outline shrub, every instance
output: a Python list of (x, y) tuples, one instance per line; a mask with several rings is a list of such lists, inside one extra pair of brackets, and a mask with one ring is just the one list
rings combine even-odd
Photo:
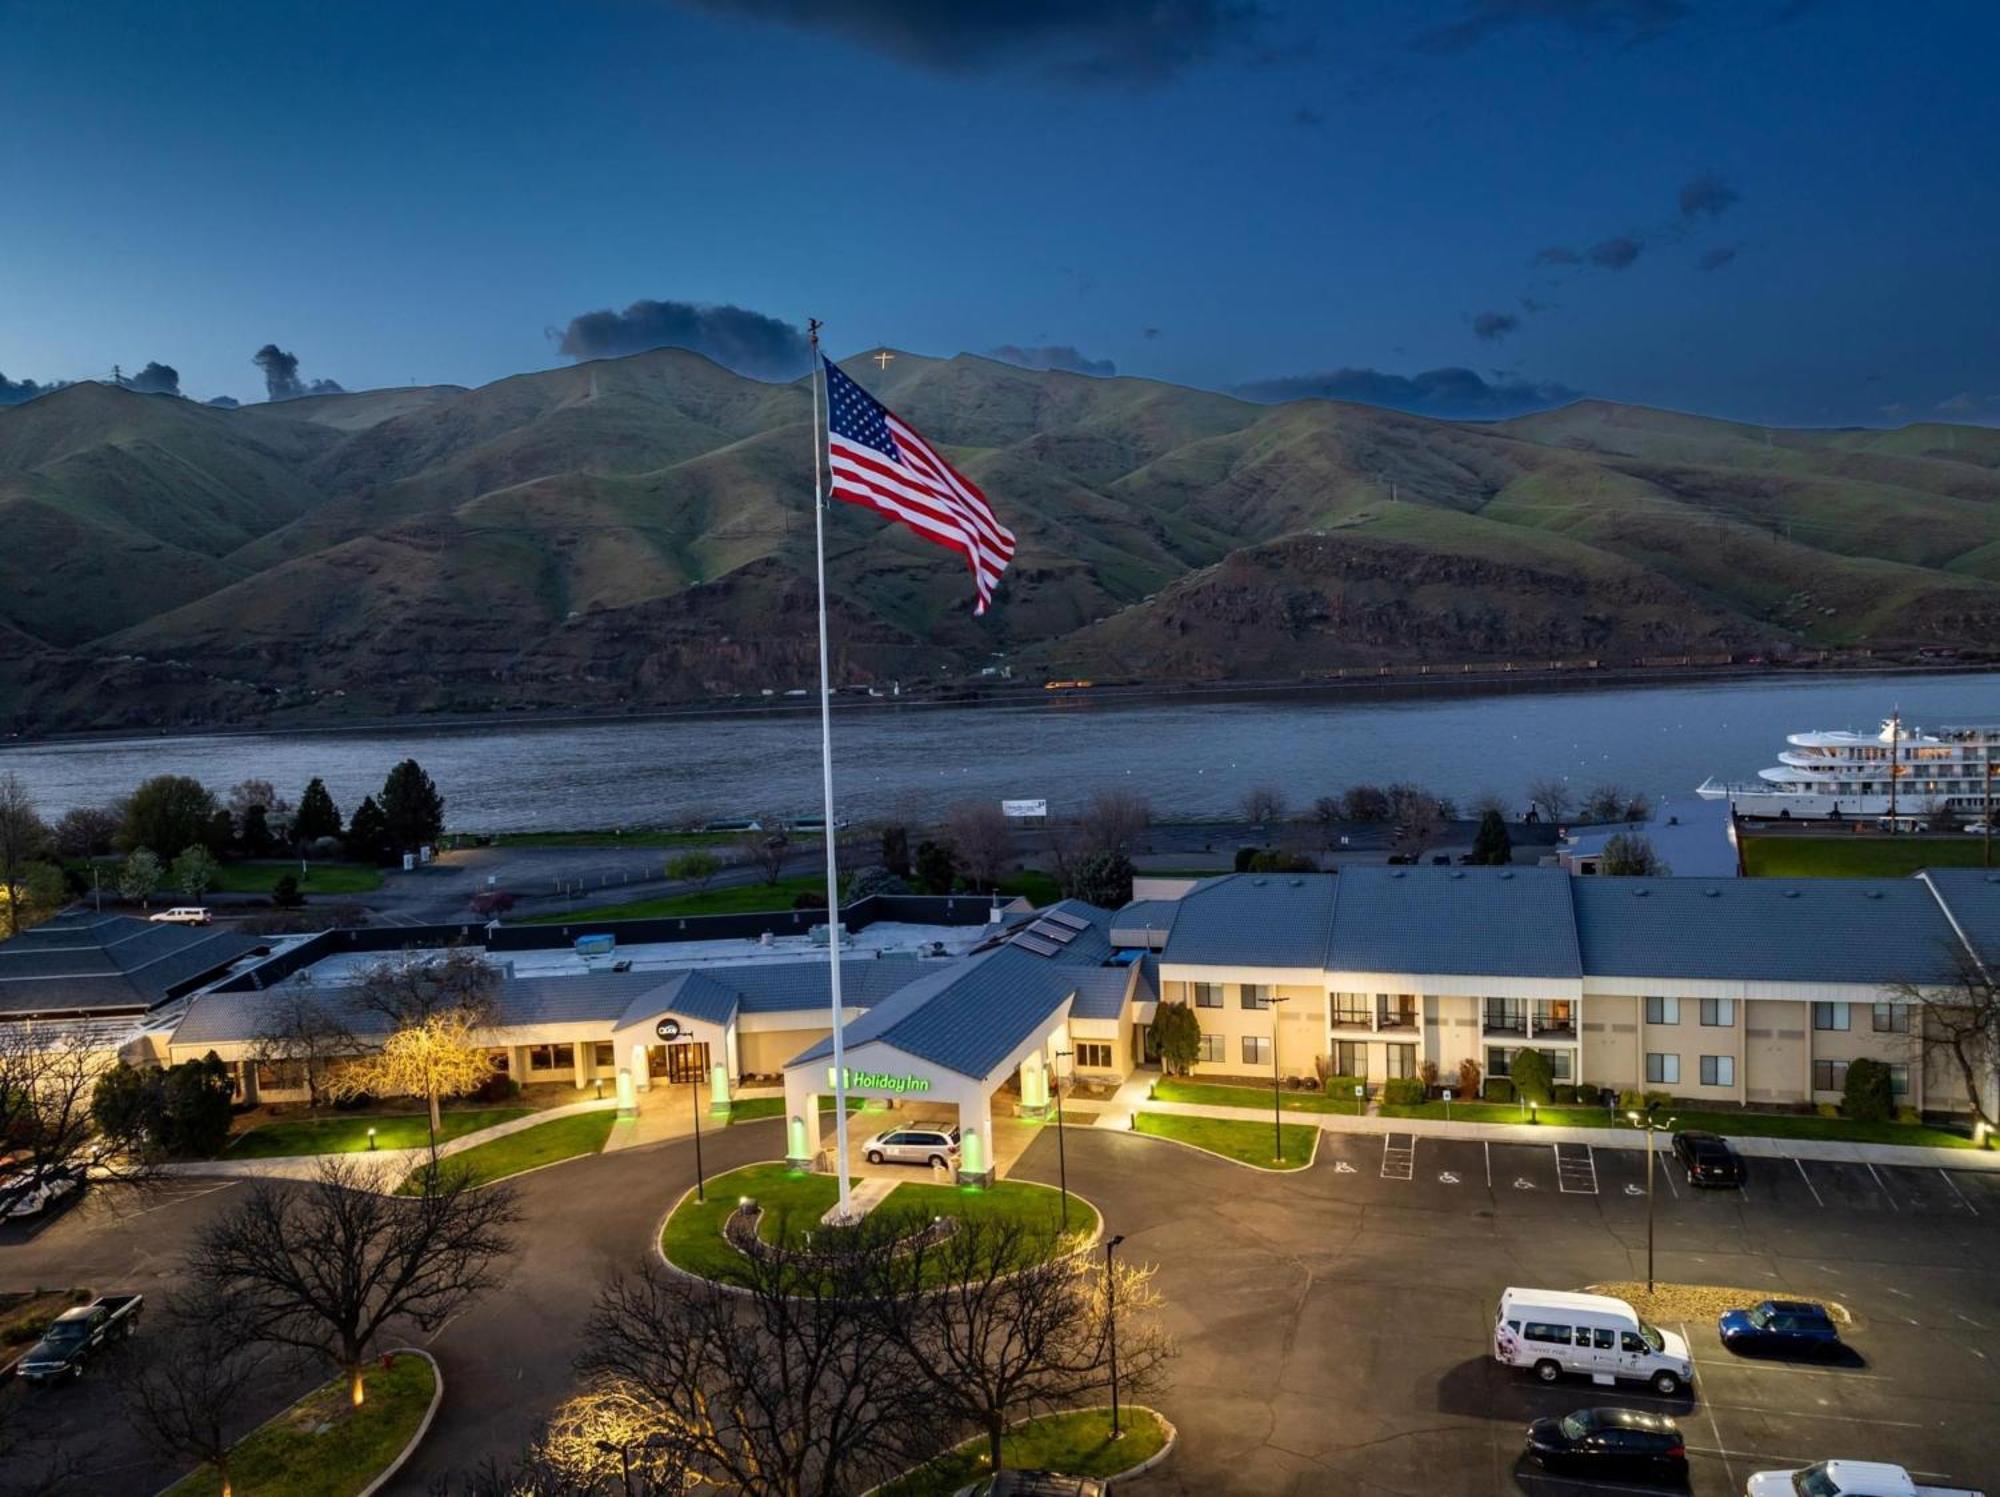
[(1327, 1095), (1350, 1098), (1354, 1095), (1354, 1088), (1358, 1085), (1366, 1085), (1362, 1078), (1351, 1076), (1330, 1075), (1324, 1078), (1322, 1085)]
[(1552, 1065), (1546, 1053), (1527, 1047), (1517, 1053), (1510, 1068), (1510, 1075), (1515, 1093), (1524, 1099), (1544, 1106), (1551, 1100), (1552, 1078)]
[(1239, 846), (1234, 856), (1234, 871), (1240, 873), (1250, 871), (1253, 862), (1261, 849), (1251, 846)]
[(1497, 1102), (1513, 1102), (1516, 1096), (1514, 1083), (1508, 1077), (1494, 1077), (1486, 1079), (1483, 1095), (1485, 1100)]
[(1437, 1064), (1434, 1060), (1426, 1059), (1418, 1066), (1418, 1073), (1427, 1090), (1436, 1087), (1438, 1083), (1439, 1071)]
[(1821, 1118), (1832, 1119), (1840, 1117), (1839, 1108), (1833, 1104), (1825, 1103), (1819, 1103), (1814, 1106), (1814, 1114)]
[(1625, 1113), (1636, 1111), (1643, 1111), (1645, 1104), (1643, 1094), (1637, 1090), (1626, 1089), (1619, 1092), (1617, 1105), (1620, 1112)]
[(1581, 1099), (1580, 1089), (1575, 1085), (1565, 1083), (1555, 1085), (1552, 1089), (1553, 1102), (1560, 1105), (1576, 1105)]
[(1477, 1060), (1469, 1057), (1461, 1061), (1458, 1071), (1458, 1095), (1462, 1098), (1472, 1098), (1479, 1095), (1482, 1072)]
[(1898, 1123), (1910, 1125), (1918, 1124), (1921, 1120), (1919, 1112), (1913, 1107), (1905, 1105), (1896, 1108), (1895, 1119)]
[(1671, 1106), (1673, 1102), (1673, 1095), (1663, 1090), (1649, 1090), (1644, 1093), (1644, 1105), (1648, 1107), (1666, 1108)]
[(1413, 1078), (1393, 1078), (1386, 1081), (1382, 1089), (1382, 1101), (1394, 1105), (1417, 1105), (1425, 1101), (1427, 1090), (1422, 1080)]
[(1847, 1118), (1863, 1121), (1885, 1121), (1893, 1116), (1895, 1106), (1890, 1072), (1887, 1065), (1879, 1060), (1863, 1057), (1850, 1062), (1846, 1075), (1842, 1112)]
[(271, 905), (279, 909), (295, 909), (303, 906), (305, 902), (300, 890), (297, 876), (287, 873), (276, 879), (270, 899)]

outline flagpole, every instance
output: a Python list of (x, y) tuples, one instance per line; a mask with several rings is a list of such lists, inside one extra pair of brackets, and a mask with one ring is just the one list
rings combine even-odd
[(813, 497), (818, 595), (818, 635), (824, 841), (830, 975), (832, 1063), (836, 1106), (835, 1128), (838, 1183), (838, 1210), (841, 1220), (850, 1218), (851, 1202), (841, 977), (841, 932), (837, 866), (837, 834), (834, 810), (830, 714), (830, 681), (825, 566), (824, 514), (825, 504), (821, 473), (822, 430), (820, 392), (822, 378), (818, 335), (820, 320), (809, 318), (809, 336), (812, 355), (811, 383), (813, 410)]

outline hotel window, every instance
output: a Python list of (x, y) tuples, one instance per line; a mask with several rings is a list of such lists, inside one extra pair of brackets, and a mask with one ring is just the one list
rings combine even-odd
[(1367, 995), (1338, 993), (1333, 995), (1333, 1023), (1337, 1025), (1367, 1026), (1370, 1022), (1370, 1012)]
[(1367, 1075), (1367, 1045), (1361, 1042), (1339, 1041), (1333, 1045), (1334, 1074), (1366, 1080)]
[[(529, 1072), (548, 1071), (568, 1067), (569, 1061), (566, 1053), (559, 1058), (557, 1045), (550, 1044), (539, 1044), (526, 1047)], [(562, 1051), (567, 1052), (567, 1046), (562, 1046)]]
[(1408, 1079), (1416, 1076), (1416, 1045), (1391, 1045), (1386, 1047), (1386, 1074), (1389, 1079)]
[(1815, 1091), (1844, 1091), (1848, 1062), (1836, 1060), (1815, 1060), (1813, 1064), (1813, 1086)]
[(611, 1042), (594, 1042), (594, 1065), (601, 1070), (616, 1068), (616, 1046)]
[(1574, 1064), (1574, 1052), (1568, 1049), (1551, 1049), (1544, 1052), (1550, 1063), (1552, 1081), (1568, 1083), (1573, 1080)]
[(1889, 1069), (1891, 1078), (1892, 1094), (1903, 1098), (1909, 1094), (1910, 1087), (1909, 1068), (1906, 1063), (1889, 1063)]
[(1262, 984), (1241, 984), (1240, 989), (1240, 1007), (1246, 1010), (1267, 1010), (1270, 1006), (1270, 986)]
[(1514, 1050), (1500, 1047), (1488, 1047), (1487, 1052), (1487, 1070), (1489, 1077), (1509, 1077)]
[(1243, 1036), (1241, 1042), (1243, 1064), (1260, 1066), (1269, 1065), (1272, 1059), (1271, 1041), (1267, 1037), (1257, 1036)]
[(1222, 985), (1215, 983), (1199, 982), (1192, 984), (1195, 1007), (1217, 1009), (1224, 1007)]
[(1527, 1005), (1525, 1000), (1486, 998), (1484, 1002), (1484, 1021), (1486, 1029), (1507, 1032), (1525, 1033)]
[(1536, 1001), (1533, 1010), (1533, 1023), (1536, 1033), (1574, 1033), (1575, 1025), (1574, 1005), (1568, 1000)]
[(1413, 995), (1401, 994), (1381, 994), (1376, 996), (1380, 1026), (1387, 1028), (1414, 1028), (1418, 1019), (1417, 998)]
[(1074, 1063), (1079, 1069), (1108, 1070), (1112, 1068), (1112, 1045), (1107, 1042), (1077, 1041), (1074, 1047)]
[(1201, 1042), (1199, 1061), (1206, 1063), (1223, 1063), (1226, 1059), (1225, 1037), (1219, 1034), (1203, 1033), (1200, 1038)]
[(1820, 1031), (1848, 1031), (1851, 1023), (1850, 1004), (1843, 1002), (1815, 1002), (1813, 1006), (1813, 1028)]
[(1735, 1083), (1734, 1076), (1734, 1057), (1703, 1055), (1700, 1059), (1701, 1085), (1713, 1087), (1733, 1087)]
[(1649, 1084), (1678, 1084), (1680, 1080), (1680, 1055), (1673, 1053), (1647, 1053), (1646, 1058), (1646, 1077)]
[(1875, 1033), (1901, 1033), (1906, 1034), (1910, 1032), (1910, 1008), (1906, 1005), (1880, 1003), (1872, 1005), (1872, 1025)]
[(1735, 1023), (1735, 1000), (1703, 999), (1700, 1003), (1700, 1024), (1706, 1027), (1733, 1027)]
[(1652, 1025), (1679, 1025), (1679, 998), (1649, 996), (1645, 999), (1646, 1011), (1645, 1022)]

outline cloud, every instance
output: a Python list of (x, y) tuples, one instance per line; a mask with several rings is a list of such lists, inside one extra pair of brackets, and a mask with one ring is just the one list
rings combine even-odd
[(1345, 368), (1331, 371), (1265, 379), (1236, 387), (1231, 393), (1248, 400), (1269, 403), (1314, 398), (1354, 402), (1443, 419), (1494, 420), (1560, 405), (1580, 397), (1580, 392), (1555, 382), (1532, 382), (1502, 375), (1489, 382), (1475, 371), (1463, 368), (1439, 368), (1407, 377), (1369, 368)]
[(1302, 128), (1313, 129), (1322, 128), (1326, 122), (1326, 114), (1308, 105), (1301, 104), (1296, 108), (1291, 116), (1292, 123)]
[(1712, 247), (1702, 253), (1697, 262), (1700, 269), (1704, 271), (1716, 271), (1728, 265), (1736, 258), (1741, 246), (1736, 244)]
[(1650, 41), (1668, 32), (1692, 13), (1685, 0), (1469, 0), (1459, 21), (1420, 34), (1411, 44), (1418, 51), (1453, 53), (1467, 51), (1511, 30), (1536, 28), (1562, 29), (1582, 39), (1629, 45)]
[(1574, 249), (1560, 245), (1551, 245), (1539, 250), (1531, 263), (1536, 266), (1548, 265), (1563, 266), (1574, 266), (1581, 263), (1581, 257)]
[(122, 380), (126, 388), (143, 393), (157, 393), (177, 396), (181, 394), (177, 369), (154, 361), (149, 363), (138, 373)]
[(578, 360), (618, 357), (661, 347), (678, 347), (697, 352), (740, 374), (763, 380), (788, 381), (805, 374), (810, 366), (810, 344), (800, 329), (791, 323), (734, 305), (715, 306), (647, 299), (633, 302), (622, 313), (604, 309), (575, 316), (560, 333), (550, 331), (563, 355)]
[(1635, 262), (1643, 246), (1641, 240), (1629, 235), (1620, 235), (1595, 243), (1587, 252), (1587, 257), (1592, 265), (1609, 270), (1623, 270)]
[(1740, 195), (1726, 184), (1718, 174), (1704, 173), (1684, 184), (1679, 192), (1679, 209), (1683, 218), (1718, 217), (1739, 200)]
[(1502, 338), (1518, 328), (1520, 319), (1516, 315), (1494, 311), (1487, 311), (1477, 314), (1472, 321), (1472, 330), (1479, 339), (1490, 341)]
[(1935, 407), (1935, 413), (1954, 422), (1988, 424), (2000, 424), (2000, 395), (1981, 396), (1968, 391), (1959, 393), (1939, 402)]
[(987, 351), (987, 357), (1027, 369), (1061, 371), (1097, 377), (1108, 377), (1116, 374), (1114, 361), (1089, 359), (1073, 346), (1057, 345), (1034, 347), (1003, 345)]
[(1266, 17), (1259, 6), (1246, 0), (956, 0), (948, 6), (921, 0), (684, 0), (702, 10), (839, 35), (866, 48), (931, 71), (961, 75), (1025, 63), (1075, 83), (1155, 84), (1228, 53), (1243, 52), (1254, 61), (1270, 60), (1275, 50), (1263, 41)]
[(252, 360), (264, 373), (268, 400), (275, 402), (300, 398), (309, 395), (346, 393), (341, 385), (330, 379), (314, 379), (308, 383), (298, 377), (299, 359), (295, 354), (282, 350), (274, 343), (268, 343), (257, 351)]
[(45, 384), (28, 379), (13, 382), (0, 372), (0, 406), (18, 405), (63, 387), (67, 381)]

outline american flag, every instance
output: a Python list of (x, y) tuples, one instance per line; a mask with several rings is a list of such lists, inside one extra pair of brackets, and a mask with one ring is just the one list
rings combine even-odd
[(831, 495), (870, 508), (907, 526), (926, 539), (964, 554), (979, 596), (974, 613), (984, 614), (993, 590), (1015, 551), (1015, 535), (999, 522), (981, 491), (944, 461), (924, 439), (844, 374), (831, 360), (825, 360)]

